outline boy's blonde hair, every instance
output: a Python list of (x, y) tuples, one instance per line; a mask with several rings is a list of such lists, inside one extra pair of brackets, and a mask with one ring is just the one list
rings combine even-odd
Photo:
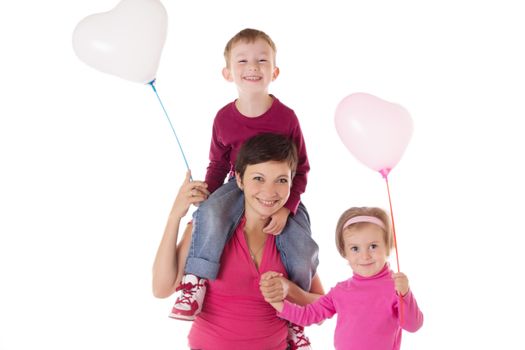
[(240, 42), (252, 43), (259, 39), (261, 39), (268, 43), (273, 51), (273, 60), (275, 65), (276, 47), (273, 41), (267, 34), (262, 31), (249, 28), (247, 28), (242, 30), (230, 39), (226, 45), (224, 51), (224, 56), (226, 63), (227, 68), (231, 67), (230, 66), (230, 57), (231, 51), (234, 45)]
[(383, 209), (375, 207), (352, 207), (344, 212), (339, 219), (336, 228), (336, 236), (335, 234), (337, 248), (342, 257), (345, 257), (343, 233), (350, 228), (357, 229), (365, 225), (376, 225), (368, 222), (361, 222), (355, 223), (343, 229), (344, 226), (347, 221), (354, 217), (361, 216), (370, 216), (379, 219), (384, 225), (383, 236), (386, 247), (386, 252), (388, 257), (393, 246), (393, 239), (390, 227), (390, 221), (389, 216)]

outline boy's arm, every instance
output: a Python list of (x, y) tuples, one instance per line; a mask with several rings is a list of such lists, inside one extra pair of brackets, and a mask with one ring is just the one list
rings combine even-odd
[(283, 206), (283, 207), (279, 209), (276, 213), (272, 215), (269, 223), (264, 227), (263, 232), (268, 234), (279, 235), (282, 231), (286, 225), (288, 217), (290, 213), (289, 209)]
[(307, 183), (307, 176), (310, 169), (305, 143), (301, 129), (298, 120), (296, 119), (296, 125), (292, 129), (291, 136), (297, 148), (298, 158), (298, 163), (295, 175), (293, 180), (289, 198), (285, 206), (285, 207), (289, 209), (291, 213), (295, 214), (301, 199), (301, 196), (305, 191)]
[(209, 159), (209, 163), (205, 177), (205, 181), (208, 185), (209, 192), (212, 193), (224, 183), (224, 181), (230, 170), (230, 163), (229, 161), (231, 149), (222, 144), (219, 140), (219, 128), (214, 121), (210, 146)]

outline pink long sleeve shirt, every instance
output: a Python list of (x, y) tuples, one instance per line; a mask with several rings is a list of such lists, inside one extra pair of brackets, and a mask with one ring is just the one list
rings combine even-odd
[(400, 325), (399, 310), (400, 312), (399, 297), (394, 290), (394, 282), (391, 276), (392, 272), (387, 264), (379, 273), (371, 277), (364, 277), (354, 274), (352, 278), (338, 284), (314, 303), (302, 307), (285, 301), (283, 311), (278, 316), (300, 325), (306, 326), (330, 318), (337, 313), (337, 322), (334, 337), (334, 345), (336, 350), (399, 350), (401, 341), (402, 329), (412, 332), (416, 331), (423, 325), (423, 316), (411, 291), (403, 297), (403, 321)]
[(221, 258), (221, 268), (216, 280), (210, 280), (202, 310), (193, 323), (189, 336), (189, 344), (192, 349), (213, 350), (284, 350), (287, 346), (286, 341), (288, 330), (286, 321), (277, 317), (274, 308), (264, 300), (259, 288), (260, 275), (267, 271), (275, 271), (287, 276), (286, 272), (275, 244), (275, 236), (269, 234), (263, 249), (263, 254), (259, 269), (255, 265), (251, 258), (243, 231), (245, 220), (243, 219), (232, 237), (226, 245)]
[(214, 119), (209, 157), (210, 160), (205, 179), (209, 191), (213, 192), (222, 185), (228, 174), (233, 174), (236, 158), (239, 150), (243, 143), (251, 137), (261, 133), (275, 133), (283, 135), (292, 139), (296, 145), (299, 159), (295, 176), (292, 185), (289, 199), (285, 205), (294, 215), (300, 202), (300, 196), (305, 192), (307, 181), (307, 175), (310, 169), (304, 140), (298, 119), (293, 110), (288, 107), (272, 96), (273, 102), (270, 108), (263, 114), (254, 118), (247, 117), (241, 114), (236, 107), (234, 102), (229, 103), (220, 110)]

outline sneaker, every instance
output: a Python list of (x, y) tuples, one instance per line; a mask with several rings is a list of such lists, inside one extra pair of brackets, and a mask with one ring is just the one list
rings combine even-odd
[(312, 350), (310, 342), (308, 338), (304, 333), (304, 327), (292, 323), (288, 323), (288, 337), (287, 339), (290, 350)]
[(191, 274), (187, 274), (183, 276), (181, 284), (177, 289), (177, 291), (181, 290), (181, 293), (174, 304), (169, 317), (176, 319), (187, 320), (191, 321), (194, 320), (196, 315), (201, 311), (206, 290), (207, 280)]

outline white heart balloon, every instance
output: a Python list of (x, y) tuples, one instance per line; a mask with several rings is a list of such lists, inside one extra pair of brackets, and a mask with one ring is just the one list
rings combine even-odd
[(157, 0), (122, 0), (115, 8), (108, 12), (90, 15), (78, 23), (73, 34), (73, 47), (77, 56), (87, 64), (103, 72), (115, 75), (128, 80), (141, 83), (148, 83), (154, 80), (160, 60), (161, 53), (166, 39), (167, 29), (167, 14), (163, 5)]

